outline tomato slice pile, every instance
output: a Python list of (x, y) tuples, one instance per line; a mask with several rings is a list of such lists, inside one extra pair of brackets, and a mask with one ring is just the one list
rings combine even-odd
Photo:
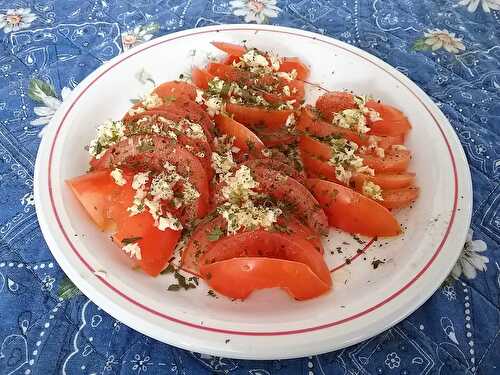
[(224, 42), (212, 42), (213, 46), (227, 54), (219, 61), (212, 61), (207, 66), (191, 68), (192, 83), (181, 81), (164, 82), (130, 108), (120, 121), (107, 122), (100, 127), (96, 139), (89, 144), (90, 172), (66, 181), (92, 221), (103, 231), (112, 232), (112, 241), (148, 275), (157, 276), (174, 260), (177, 268), (204, 279), (210, 288), (230, 298), (245, 299), (256, 289), (281, 288), (297, 301), (317, 297), (331, 290), (332, 280), (324, 258), (322, 239), (330, 227), (370, 236), (397, 236), (401, 227), (390, 210), (406, 207), (417, 199), (416, 175), (408, 170), (412, 155), (403, 144), (412, 127), (405, 115), (392, 106), (345, 92), (329, 92), (319, 98), (314, 105), (304, 103), (307, 79), (310, 73), (308, 66), (297, 57), (277, 57), (273, 53)]

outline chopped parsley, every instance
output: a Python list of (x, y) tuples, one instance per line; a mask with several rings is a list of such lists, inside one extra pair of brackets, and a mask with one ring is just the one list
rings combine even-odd
[(218, 226), (214, 228), (213, 229), (207, 236), (207, 238), (211, 241), (217, 241), (220, 237), (224, 235), (224, 233), (220, 227)]
[(121, 240), (122, 245), (126, 245), (130, 244), (135, 243), (142, 239), (142, 237), (128, 237), (130, 238), (125, 238)]

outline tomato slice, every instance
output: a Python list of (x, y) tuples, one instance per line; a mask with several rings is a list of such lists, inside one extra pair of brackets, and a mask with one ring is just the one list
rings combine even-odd
[(378, 203), (344, 186), (331, 182), (318, 179), (307, 179), (306, 184), (327, 214), (330, 225), (351, 233), (357, 233), (369, 236), (394, 236), (400, 234), (400, 227), (394, 216), (384, 207)]
[(406, 171), (408, 168), (411, 157), (411, 153), (406, 150), (396, 150), (392, 149), (385, 152), (384, 159), (371, 154), (363, 154), (359, 155), (363, 158), (363, 163), (373, 169), (377, 172), (384, 173), (400, 173)]
[(338, 181), (336, 177), (335, 171), (335, 167), (331, 165), (326, 162), (319, 159), (304, 152), (301, 155), (304, 165), (304, 167), (309, 177), (315, 177), (342, 184), (342, 182)]
[(371, 136), (374, 137), (377, 141), (377, 146), (385, 150), (391, 149), (390, 148), (394, 145), (403, 145), (405, 140), (405, 138), (403, 134), (395, 136)]
[(357, 106), (353, 98), (353, 94), (346, 92), (337, 92), (333, 91), (325, 94), (318, 98), (316, 103), (316, 107), (327, 121), (331, 122), (337, 112), (344, 111), (342, 110), (357, 108)]
[(229, 55), (233, 55), (239, 57), (243, 55), (246, 51), (246, 48), (243, 46), (231, 43), (225, 42), (211, 42), (211, 44), (220, 50), (228, 54)]
[(176, 99), (182, 97), (192, 100), (196, 99), (196, 88), (192, 84), (182, 81), (168, 81), (158, 86), (152, 91), (162, 98), (166, 98), (171, 100), (175, 98)]
[(293, 112), (292, 110), (273, 110), (262, 107), (249, 106), (232, 103), (226, 103), (226, 112), (233, 114), (235, 120), (247, 126), (254, 127), (266, 127), (272, 129), (280, 129), (284, 126), (288, 118)]
[(415, 173), (407, 172), (405, 173), (394, 174), (382, 173), (378, 173), (374, 176), (369, 175), (360, 173), (353, 175), (352, 180), (357, 190), (360, 192), (365, 181), (370, 181), (377, 185), (379, 185), (383, 190), (388, 189), (399, 189), (408, 187), (414, 183), (415, 177)]
[(118, 246), (123, 247), (128, 240), (133, 239), (137, 243), (141, 250), (141, 259), (136, 262), (143, 271), (152, 276), (157, 276), (165, 268), (172, 256), (176, 245), (181, 235), (181, 231), (175, 231), (167, 228), (164, 232), (154, 226), (154, 220), (148, 212), (144, 212), (133, 216), (128, 216), (120, 225), (118, 230), (113, 236), (113, 240)]
[[(110, 174), (111, 170), (105, 169), (106, 170), (95, 171), (76, 177), (66, 181), (69, 186), (92, 220), (100, 229), (104, 231), (114, 229), (115, 223), (113, 219), (110, 215), (109, 209), (124, 189), (115, 183)], [(131, 175), (124, 171), (124, 178), (131, 180)]]
[(384, 200), (380, 203), (385, 207), (392, 209), (402, 208), (407, 207), (413, 203), (417, 199), (419, 195), (419, 188), (414, 186), (404, 188), (388, 190), (383, 190), (382, 195)]
[(292, 70), (296, 70), (297, 74), (297, 80), (304, 80), (308, 78), (310, 73), (309, 67), (302, 62), (299, 58), (295, 57), (285, 57), (281, 60), (279, 71), (284, 72), (292, 72)]
[(245, 126), (237, 121), (223, 114), (214, 116), (214, 120), (217, 128), (222, 134), (226, 134), (235, 137), (234, 145), (247, 154), (250, 150), (254, 150), (259, 153), (265, 147), (263, 143), (258, 136)]
[(345, 138), (356, 143), (360, 146), (364, 145), (368, 145), (368, 136), (361, 135), (354, 131), (336, 126), (331, 123), (321, 120), (312, 106), (305, 106), (302, 110), (296, 125), (297, 130), (318, 137), (322, 137), (335, 136)]
[(330, 160), (333, 155), (332, 151), (329, 145), (317, 139), (305, 135), (299, 138), (299, 148), (302, 153), (307, 153), (311, 155), (315, 156), (321, 160), (326, 161)]
[[(270, 93), (265, 91), (259, 91), (259, 95), (260, 93), (266, 101), (272, 104), (278, 104), (283, 103), (294, 100), (295, 101), (292, 105), (297, 108), (301, 105), (303, 100), (305, 96), (305, 89), (303, 81), (296, 80), (288, 81), (284, 79), (280, 79), (280, 81), (275, 91)], [(288, 90), (290, 91), (289, 95), (285, 95), (282, 91), (286, 90), (284, 86), (288, 86)]]
[[(174, 142), (170, 138), (158, 136), (150, 136), (136, 135), (125, 139), (107, 150), (105, 154), (99, 159), (95, 169), (99, 170), (123, 166), (140, 170), (147, 170), (162, 171), (166, 161), (177, 167), (178, 172), (183, 176), (189, 176), (189, 180), (200, 194), (195, 205), (185, 213), (186, 220), (191, 220), (205, 215), (208, 209), (209, 187), (206, 173), (202, 165), (199, 160), (182, 146)], [(148, 144), (147, 149), (142, 145)]]
[(321, 281), (318, 277), (308, 266), (302, 263), (279, 259), (265, 258), (235, 258), (203, 266), (200, 271), (210, 287), (229, 298), (246, 299), (254, 290), (279, 287), (283, 289), (292, 297), (298, 300), (305, 300), (320, 296), (328, 291), (331, 287)]
[(371, 121), (368, 118), (368, 125), (370, 128), (370, 134), (388, 136), (394, 136), (405, 135), (411, 128), (410, 123), (405, 115), (400, 111), (392, 106), (371, 100), (367, 102), (366, 107), (370, 108), (378, 112), (383, 120)]
[(303, 170), (298, 170), (290, 165), (271, 157), (272, 158), (261, 158), (249, 160), (242, 164), (247, 165), (250, 169), (254, 169), (258, 167), (262, 167), (271, 169), (286, 175), (300, 182), (304, 180), (305, 176)]
[(223, 228), (227, 226), (226, 220), (222, 216), (217, 216), (211, 220), (200, 223), (194, 230), (187, 244), (182, 253), (181, 265), (182, 269), (192, 274), (199, 275), (199, 261), (201, 257), (208, 249), (213, 242), (210, 235), (215, 230)]
[(232, 65), (234, 61), (235, 62), (239, 62), (241, 57), (233, 55), (228, 55), (227, 57), (222, 60), (222, 63), (226, 65)]
[(265, 146), (271, 148), (282, 145), (286, 145), (294, 143), (297, 139), (297, 136), (289, 132), (287, 128), (277, 129), (259, 128), (255, 128), (255, 132), (257, 136), (261, 139)]
[(319, 206), (318, 202), (314, 196), (310, 193), (306, 187), (296, 180), (272, 169), (261, 167), (252, 168), (253, 175), (255, 179), (259, 184), (258, 190), (267, 194), (282, 202), (286, 202), (292, 206), (292, 213), (312, 229), (314, 232), (322, 235), (328, 233), (328, 228), (327, 219), (324, 212)]
[(328, 268), (321, 253), (315, 249), (313, 245), (300, 234), (294, 230), (295, 223), (289, 223), (284, 225), (291, 233), (273, 232), (262, 229), (258, 229), (251, 231), (247, 231), (228, 236), (216, 241), (200, 259), (200, 266), (238, 257), (258, 257), (275, 258), (299, 262), (305, 264), (327, 285), (331, 285), (331, 276)]
[(214, 78), (214, 76), (207, 71), (208, 70), (197, 68), (199, 67), (193, 67), (191, 71), (192, 76), (191, 78), (194, 84), (198, 87), (204, 90), (208, 89), (208, 82)]
[(222, 63), (210, 62), (207, 67), (207, 71), (212, 75), (221, 79), (225, 81), (234, 82), (244, 85), (253, 86), (251, 81), (253, 76), (250, 72), (239, 69), (230, 65), (226, 65)]

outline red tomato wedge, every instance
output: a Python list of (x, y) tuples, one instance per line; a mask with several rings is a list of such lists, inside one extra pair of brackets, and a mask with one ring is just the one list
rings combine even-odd
[(226, 65), (222, 63), (210, 62), (207, 67), (208, 73), (225, 81), (236, 82), (242, 85), (252, 86), (252, 82), (253, 74), (247, 71), (242, 70), (232, 66), (233, 65)]
[(333, 136), (342, 137), (354, 142), (360, 146), (364, 145), (368, 145), (368, 137), (357, 133), (349, 129), (339, 127), (320, 119), (312, 106), (305, 106), (302, 110), (296, 125), (297, 130), (318, 137), (322, 137)]
[(210, 287), (219, 293), (229, 298), (246, 299), (254, 290), (279, 287), (285, 290), (289, 295), (298, 300), (306, 300), (320, 296), (329, 290), (330, 286), (326, 284), (306, 265), (302, 263), (279, 259), (265, 258), (235, 258), (203, 266), (200, 271)]
[(305, 239), (301, 234), (294, 231), (294, 227), (300, 224), (289, 223), (284, 225), (291, 233), (274, 232), (262, 229), (258, 229), (251, 231), (247, 231), (227, 236), (215, 242), (209, 249), (200, 259), (200, 266), (238, 257), (261, 257), (282, 259), (299, 262), (305, 264), (327, 285), (331, 285), (331, 276), (328, 268), (321, 253), (315, 249), (311, 242)]
[[(199, 160), (182, 146), (174, 142), (169, 138), (157, 136), (144, 136), (138, 135), (127, 138), (108, 149), (104, 155), (99, 159), (95, 169), (99, 170), (123, 166), (130, 168), (134, 167), (140, 170), (152, 170), (159, 171), (163, 170), (166, 161), (177, 167), (178, 172), (183, 176), (189, 176), (189, 180), (200, 194), (196, 204), (194, 204), (191, 211), (186, 212), (186, 219), (189, 220), (204, 216), (208, 209), (209, 189), (207, 175), (202, 165)], [(142, 145), (146, 144), (147, 148)]]
[(171, 81), (160, 84), (152, 91), (157, 94), (159, 97), (164, 98), (171, 99), (183, 97), (193, 100), (196, 98), (196, 88), (191, 84), (186, 82), (180, 81)]
[[(257, 92), (267, 101), (272, 104), (278, 104), (283, 103), (294, 100), (293, 107), (298, 108), (301, 104), (304, 98), (305, 94), (304, 82), (297, 80), (288, 81), (286, 80), (281, 80), (275, 91), (270, 93), (262, 90)], [(290, 93), (286, 95), (283, 92), (288, 90)], [(288, 89), (284, 88), (288, 85)]]
[(405, 138), (403, 134), (396, 136), (374, 136), (377, 142), (377, 146), (385, 150), (391, 149), (390, 148), (394, 145), (403, 145), (405, 140)]
[(383, 120), (375, 121), (368, 121), (368, 125), (370, 128), (370, 134), (388, 136), (394, 136), (405, 135), (411, 128), (410, 123), (405, 115), (400, 111), (392, 106), (371, 100), (367, 102), (366, 107), (370, 108), (378, 112)]
[(304, 80), (308, 78), (310, 73), (309, 67), (302, 62), (299, 58), (295, 57), (285, 57), (281, 60), (279, 71), (284, 72), (292, 72), (294, 69), (297, 73), (297, 80)]
[(315, 232), (322, 235), (328, 233), (328, 228), (327, 219), (324, 212), (319, 206), (318, 202), (312, 194), (307, 189), (304, 185), (292, 178), (272, 169), (260, 167), (252, 168), (253, 175), (255, 179), (259, 184), (258, 190), (264, 192), (278, 200), (292, 205), (295, 216), (299, 218)]
[(380, 203), (384, 206), (390, 209), (394, 209), (407, 207), (413, 203), (417, 199), (419, 195), (419, 188), (414, 186), (405, 188), (388, 190), (383, 190), (382, 195), (384, 200)]
[(315, 177), (338, 183), (342, 183), (337, 180), (335, 172), (335, 167), (331, 165), (324, 161), (320, 160), (315, 157), (308, 154), (304, 152), (301, 155), (304, 167), (309, 177)]
[(134, 239), (134, 243), (137, 243), (141, 250), (141, 259), (137, 263), (143, 271), (152, 276), (157, 276), (165, 268), (172, 256), (176, 245), (181, 235), (181, 231), (176, 231), (169, 229), (162, 231), (155, 227), (153, 218), (149, 213), (145, 212), (132, 216), (128, 216), (121, 224), (117, 232), (113, 236), (113, 240), (122, 248), (127, 242), (127, 240)]
[(327, 121), (331, 122), (335, 114), (335, 113), (348, 109), (358, 108), (353, 98), (353, 94), (346, 92), (329, 92), (319, 97), (316, 103), (316, 107)]
[[(124, 189), (115, 183), (110, 174), (111, 170), (106, 169), (104, 170), (90, 172), (84, 175), (76, 177), (66, 181), (69, 186), (92, 220), (101, 230), (109, 230), (114, 228), (115, 224), (114, 220), (110, 215), (109, 209), (120, 195)], [(124, 171), (124, 178), (131, 181), (131, 175)]]
[(354, 175), (351, 180), (353, 181), (357, 190), (361, 191), (364, 181), (370, 181), (379, 186), (383, 189), (399, 189), (408, 187), (414, 183), (415, 177), (415, 173), (405, 172), (407, 173), (392, 174), (388, 174), (378, 173), (374, 176), (359, 173)]
[(199, 261), (201, 257), (208, 249), (211, 244), (219, 238), (210, 236), (210, 234), (221, 230), (222, 228), (227, 227), (227, 222), (223, 217), (218, 216), (208, 221), (201, 223), (195, 228), (187, 244), (182, 253), (181, 265), (182, 269), (192, 274), (199, 275)]
[(280, 129), (284, 126), (288, 118), (293, 112), (292, 110), (272, 110), (262, 107), (248, 106), (231, 103), (226, 103), (226, 111), (234, 116), (235, 120), (247, 126), (254, 127), (266, 127), (272, 129)]
[(245, 126), (237, 121), (225, 115), (221, 114), (222, 115), (216, 115), (214, 118), (216, 126), (220, 133), (235, 137), (234, 145), (244, 152), (248, 152), (250, 149), (255, 150), (260, 153), (261, 150), (265, 148), (263, 143), (258, 136)]
[(233, 55), (228, 55), (227, 57), (222, 60), (222, 63), (226, 65), (232, 65), (234, 61), (235, 62), (239, 62), (241, 57)]
[(301, 169), (300, 171), (288, 164), (286, 164), (274, 158), (260, 158), (256, 159), (249, 160), (242, 164), (247, 165), (250, 169), (254, 169), (258, 167), (262, 167), (271, 169), (291, 177), (300, 182), (304, 180), (305, 176), (303, 171)]
[(329, 145), (317, 139), (307, 136), (301, 136), (299, 139), (299, 148), (302, 153), (307, 153), (316, 157), (321, 160), (326, 161), (330, 160), (333, 155), (332, 151)]
[(363, 159), (363, 163), (373, 169), (377, 172), (384, 173), (400, 173), (406, 171), (408, 168), (411, 157), (411, 153), (406, 150), (394, 150), (392, 149), (384, 153), (385, 154), (384, 158), (380, 158), (374, 155), (370, 154), (364, 154), (360, 155)]
[(397, 221), (391, 213), (384, 207), (378, 203), (344, 186), (332, 182), (316, 179), (307, 179), (306, 184), (327, 214), (328, 220), (330, 225), (351, 233), (357, 233), (369, 236), (395, 236), (400, 234), (400, 227)]
[(205, 90), (208, 88), (208, 82), (214, 78), (214, 76), (207, 71), (208, 70), (197, 68), (198, 67), (193, 67), (191, 71), (192, 76), (191, 78), (194, 84), (198, 87)]
[(243, 55), (246, 51), (247, 49), (243, 46), (231, 43), (223, 42), (211, 42), (211, 44), (220, 50), (228, 54), (229, 55), (233, 55), (239, 57)]
[(282, 145), (286, 145), (296, 142), (297, 136), (289, 132), (287, 128), (277, 129), (279, 130), (264, 128), (256, 128), (255, 133), (261, 140), (265, 146), (270, 148)]

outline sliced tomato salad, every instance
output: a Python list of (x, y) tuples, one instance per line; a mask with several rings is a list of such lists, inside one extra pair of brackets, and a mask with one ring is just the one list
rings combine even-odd
[[(101, 126), (88, 148), (91, 156), (89, 172), (66, 182), (90, 218), (100, 230), (108, 232), (120, 251), (149, 276), (158, 276), (165, 269), (173, 272), (178, 284), (171, 285), (168, 290), (189, 289), (197, 285), (200, 277), (215, 292), (230, 298), (247, 299), (256, 289), (281, 288), (296, 300), (315, 298), (332, 290), (332, 279), (327, 264), (324, 237), (331, 227), (348, 232), (370, 236), (397, 236), (402, 231), (393, 210), (411, 206), (419, 197), (418, 178), (409, 169), (412, 153), (404, 145), (411, 128), (408, 118), (398, 109), (388, 104), (348, 92), (327, 92), (312, 103), (304, 104), (310, 68), (298, 57), (280, 57), (271, 52), (216, 40), (212, 45), (226, 54), (222, 59), (191, 68), (191, 84), (183, 80), (163, 82), (135, 103), (119, 121), (108, 121)], [(180, 272), (192, 273), (184, 277)]]

